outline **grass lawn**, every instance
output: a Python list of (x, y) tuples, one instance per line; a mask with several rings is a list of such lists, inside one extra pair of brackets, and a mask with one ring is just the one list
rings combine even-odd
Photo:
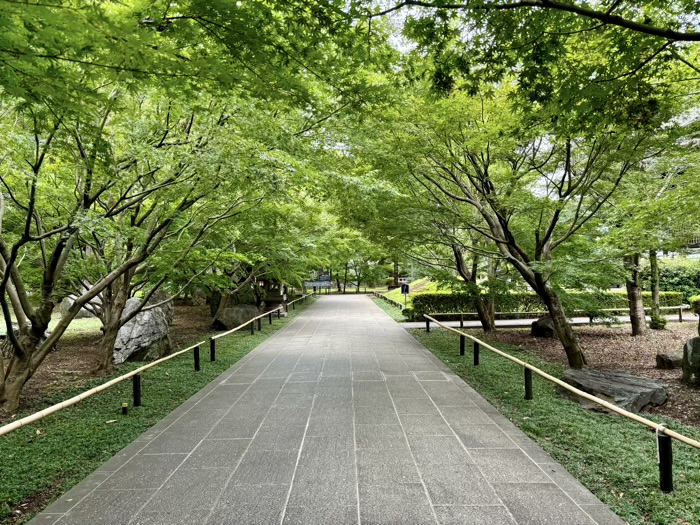
[[(66, 330), (65, 334), (78, 334), (99, 332), (101, 325), (99, 318), (92, 317), (94, 318), (89, 318), (75, 319), (71, 322)], [(53, 313), (49, 327), (49, 331), (53, 330), (56, 325), (60, 322), (62, 316), (58, 313)], [(0, 314), (0, 333), (4, 335), (6, 331), (4, 318)]]
[[(130, 410), (128, 416), (121, 416), (121, 403), (132, 403), (131, 381), (127, 381), (36, 423), (0, 438), (0, 525), (23, 523), (53, 500), (84, 478), (99, 466), (248, 353), (275, 332), (287, 324), (306, 307), (300, 305), (294, 310), (290, 309), (289, 317), (274, 321), (272, 327), (263, 318), (263, 330), (252, 337), (246, 329), (217, 341), (217, 362), (211, 363), (208, 356), (208, 341), (202, 349), (202, 367), (200, 372), (194, 373), (192, 353), (187, 353), (146, 371), (142, 377), (143, 407)], [(45, 398), (45, 405), (49, 406), (107, 381), (110, 376), (92, 382), (79, 390), (72, 390), (53, 393)], [(114, 377), (139, 367), (142, 363), (129, 363), (121, 366)], [(18, 507), (22, 510), (21, 517), (14, 512)], [(17, 417), (29, 415), (21, 413)]]
[[(412, 300), (416, 295), (424, 293), (438, 293), (440, 292), (449, 293), (449, 289), (439, 289), (438, 284), (434, 282), (430, 282), (428, 278), (423, 278), (409, 283), (409, 288), (410, 292), (407, 297), (406, 307), (412, 307)], [(386, 297), (402, 304), (404, 303), (404, 297), (399, 287), (385, 294)]]
[[(696, 525), (700, 524), (700, 451), (678, 442), (673, 444), (675, 492), (666, 495), (659, 491), (655, 435), (646, 428), (625, 418), (585, 410), (577, 403), (561, 397), (552, 384), (534, 376), (534, 401), (524, 401), (523, 372), (520, 367), (486, 350), (482, 350), (480, 366), (474, 367), (469, 342), (466, 356), (459, 357), (459, 338), (454, 334), (435, 328), (429, 333), (419, 329), (409, 330), (415, 337), (520, 428), (619, 515), (631, 524)], [(556, 376), (561, 376), (562, 366), (550, 364), (516, 347), (487, 340), (491, 344)], [(695, 439), (700, 439), (700, 430), (654, 416), (646, 416)], [(394, 318), (401, 311), (378, 299), (377, 304)], [(474, 336), (481, 337), (480, 333), (473, 331)]]

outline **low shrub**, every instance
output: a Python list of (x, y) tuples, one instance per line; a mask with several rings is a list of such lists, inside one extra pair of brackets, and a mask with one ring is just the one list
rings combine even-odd
[[(660, 288), (667, 291), (673, 291), (680, 292), (685, 296), (683, 300), (687, 302), (691, 296), (700, 294), (700, 262), (695, 260), (679, 258), (677, 259), (663, 259), (659, 261), (659, 278)], [(650, 289), (650, 269), (647, 267), (642, 270), (641, 275), (644, 289)]]
[[(581, 311), (586, 315), (602, 316), (601, 312), (606, 309), (621, 308), (628, 308), (627, 294), (623, 291), (602, 291), (598, 292), (576, 291), (568, 291), (560, 295), (566, 311), (571, 315), (576, 311)], [(441, 294), (437, 293), (416, 294), (413, 300), (413, 307), (410, 312), (404, 313), (409, 319), (421, 320), (424, 314), (455, 312), (471, 313), (476, 312), (473, 295), (468, 293)], [(546, 310), (544, 305), (540, 299), (535, 293), (527, 292), (516, 292), (496, 295), (496, 312), (537, 312)], [(660, 306), (678, 306), (683, 304), (683, 294), (679, 292), (660, 292)], [(642, 292), (644, 306), (651, 306), (651, 292)]]

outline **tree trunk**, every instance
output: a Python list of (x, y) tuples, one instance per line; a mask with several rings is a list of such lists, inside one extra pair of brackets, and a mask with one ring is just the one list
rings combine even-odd
[(20, 397), (24, 384), (29, 380), (40, 363), (32, 363), (31, 355), (34, 355), (40, 344), (40, 339), (30, 334), (25, 334), (21, 336), (21, 343), (26, 352), (20, 353), (15, 352), (10, 359), (4, 378), (3, 382), (0, 386), (0, 409), (10, 414), (16, 413), (19, 407)]
[(210, 313), (212, 318), (216, 316), (222, 299), (222, 294), (218, 291), (212, 291), (209, 299)]
[(30, 379), (32, 374), (29, 364), (29, 359), (13, 356), (10, 361), (7, 374), (4, 382), (0, 388), (0, 408), (9, 414), (13, 414), (17, 412), (19, 405), (20, 395), (24, 384)]
[(555, 331), (564, 349), (567, 356), (568, 363), (571, 368), (579, 369), (586, 365), (586, 360), (577, 337), (567, 319), (559, 298), (555, 291), (548, 284), (544, 284), (537, 292), (547, 308), (554, 325)]
[(477, 289), (475, 300), (475, 304), (478, 316), (482, 326), (482, 330), (487, 333), (495, 330), (495, 311), (492, 302), (482, 296)]
[(103, 294), (103, 310), (104, 314), (103, 323), (103, 335), (99, 344), (99, 353), (97, 366), (95, 370), (96, 373), (103, 373), (111, 371), (114, 367), (113, 362), (113, 353), (114, 347), (119, 330), (122, 325), (121, 320), (129, 295), (129, 284), (132, 277), (131, 272), (126, 272), (123, 276), (112, 283), (111, 288), (108, 293)]
[(95, 372), (107, 372), (113, 369), (113, 351), (117, 336), (121, 325), (119, 317), (110, 320), (104, 327), (104, 332), (99, 344), (99, 355), (98, 362)]
[(394, 259), (393, 264), (393, 287), (395, 288), (399, 287), (399, 264), (398, 259)]
[(347, 282), (348, 276), (349, 264), (347, 261), (345, 264), (345, 271), (343, 284), (343, 288), (342, 293), (345, 294), (346, 292)]
[(478, 258), (478, 254), (473, 254), (472, 265), (471, 270), (467, 265), (461, 248), (454, 244), (452, 248), (457, 270), (467, 284), (471, 285), (474, 296), (474, 301), (478, 316), (482, 326), (482, 330), (487, 333), (495, 330), (495, 311), (493, 302), (481, 294), (481, 290), (477, 282)]
[(651, 287), (652, 298), (651, 315), (651, 320), (650, 327), (653, 329), (661, 329), (665, 327), (666, 319), (661, 316), (660, 305), (660, 282), (658, 264), (657, 251), (650, 248), (649, 252)]
[(626, 284), (632, 330), (632, 336), (638, 336), (644, 334), (647, 328), (644, 308), (642, 300), (640, 281), (639, 262), (640, 256), (639, 252), (624, 258), (624, 263), (628, 273)]

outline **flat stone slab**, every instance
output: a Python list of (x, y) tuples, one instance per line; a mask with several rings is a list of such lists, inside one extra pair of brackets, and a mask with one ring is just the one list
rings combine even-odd
[[(564, 373), (562, 379), (573, 386), (588, 393), (615, 404), (623, 409), (634, 412), (639, 412), (651, 406), (659, 406), (667, 400), (667, 394), (663, 385), (659, 382), (650, 378), (635, 376), (623, 371), (604, 371), (567, 369)], [(572, 396), (587, 408), (604, 411), (603, 407), (577, 396)], [(561, 389), (565, 394), (570, 395), (567, 390)]]
[(623, 525), (622, 521), (543, 451), (365, 296), (322, 296), (302, 314), (47, 508), (30, 524), (85, 525), (322, 525), (399, 524), (422, 525), (482, 524)]

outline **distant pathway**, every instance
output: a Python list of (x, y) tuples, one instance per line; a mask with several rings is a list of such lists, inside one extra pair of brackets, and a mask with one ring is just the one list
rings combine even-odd
[(365, 296), (323, 296), (296, 319), (96, 471), (29, 523), (71, 525), (273, 525), (403, 524), (408, 525), (619, 525), (623, 522), (536, 445)]

